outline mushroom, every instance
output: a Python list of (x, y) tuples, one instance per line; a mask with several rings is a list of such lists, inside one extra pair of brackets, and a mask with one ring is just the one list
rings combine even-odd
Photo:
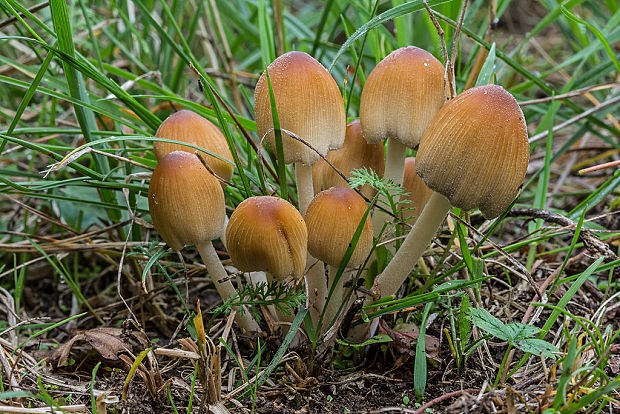
[(478, 208), (487, 219), (495, 218), (508, 208), (516, 196), (525, 176), (529, 159), (529, 147), (524, 116), (515, 98), (499, 85), (483, 85), (465, 91), (445, 104), (433, 119), (425, 132), (417, 153), (415, 169), (417, 173), (434, 192), (399, 250), (385, 269), (374, 281), (373, 293), (376, 298), (395, 294), (414, 266), (446, 216), (451, 205), (466, 210)]
[[(311, 165), (320, 159), (319, 154), (307, 146), (290, 136), (286, 131), (293, 133), (304, 140), (324, 157), (330, 149), (336, 149), (342, 146), (345, 135), (346, 120), (343, 100), (335, 80), (319, 62), (304, 52), (293, 51), (284, 54), (275, 59), (267, 68), (274, 95), (280, 126), (282, 130), (282, 143), (285, 163), (295, 163), (296, 184), (299, 201), (299, 210), (303, 216), (314, 195)], [(275, 149), (275, 136), (273, 132), (273, 118), (266, 74), (263, 72), (256, 86), (255, 93), (255, 118), (259, 136), (265, 136), (272, 149)], [(325, 296), (324, 266), (308, 256), (308, 263), (314, 264), (309, 268), (306, 286), (309, 303), (313, 303), (314, 298), (320, 298)], [(314, 322), (319, 321), (312, 305), (309, 311)]]
[[(380, 176), (383, 176), (385, 164), (384, 157), (384, 146), (382, 142), (370, 144), (365, 140), (362, 134), (361, 125), (359, 120), (355, 120), (347, 124), (345, 139), (342, 148), (329, 152), (326, 159), (335, 167), (347, 177), (351, 177), (351, 173), (354, 169), (365, 168), (371, 169)], [(312, 170), (315, 193), (337, 186), (345, 186), (347, 183), (331, 166), (321, 159), (313, 165)], [(361, 191), (367, 198), (373, 198), (375, 191), (367, 185), (362, 187)]]
[[(407, 147), (415, 148), (419, 145), (421, 137), (433, 117), (444, 103), (444, 67), (435, 57), (425, 50), (412, 46), (407, 46), (394, 51), (377, 64), (368, 77), (362, 91), (360, 103), (360, 120), (364, 136), (369, 143), (381, 142), (388, 137), (384, 177), (398, 185), (402, 185), (404, 172), (404, 162)], [(388, 215), (377, 210), (373, 217), (374, 232), (380, 232)]]
[[(162, 122), (155, 135), (156, 137), (185, 142), (198, 146), (222, 158), (221, 159), (205, 154), (205, 160), (214, 173), (225, 181), (229, 181), (232, 177), (234, 168), (232, 162), (233, 157), (225, 137), (216, 125), (205, 118), (189, 110), (182, 110), (172, 114)], [(158, 141), (154, 142), (154, 152), (158, 162), (168, 154), (174, 151), (184, 151), (191, 152), (191, 147), (167, 142)]]
[[(339, 267), (358, 227), (363, 218), (368, 206), (364, 199), (353, 190), (347, 187), (332, 187), (316, 195), (308, 208), (306, 216), (306, 223), (308, 230), (308, 249), (311, 255), (328, 264), (329, 268), (329, 289), (333, 293), (326, 307), (324, 320), (331, 322), (337, 314), (338, 310), (343, 298), (343, 275), (335, 282), (336, 273)], [(373, 243), (373, 232), (370, 217), (367, 216), (360, 236), (351, 257), (346, 265), (347, 268), (354, 268), (362, 264), (372, 249)]]
[[(219, 294), (225, 300), (234, 295), (236, 292), (212, 244), (212, 240), (221, 237), (225, 215), (225, 200), (223, 190), (218, 180), (206, 169), (195, 155), (182, 151), (173, 151), (160, 160), (151, 177), (148, 194), (149, 210), (155, 227), (164, 241), (174, 250), (179, 251), (186, 245), (195, 244)], [(259, 328), (248, 311), (236, 315), (239, 326), (249, 332), (258, 332)]]
[[(314, 196), (311, 165), (321, 158), (315, 151), (288, 135), (284, 130), (290, 131), (303, 139), (324, 157), (330, 149), (340, 148), (344, 142), (346, 121), (343, 101), (338, 86), (333, 78), (321, 64), (306, 53), (294, 51), (282, 55), (273, 61), (267, 68), (272, 86), (282, 133), (284, 156), (284, 163), (295, 163), (295, 170), (300, 212), (304, 215), (308, 205)], [(258, 135), (262, 137), (273, 128), (273, 122), (268, 85), (264, 72), (255, 87), (255, 115)], [(275, 136), (272, 130), (266, 136), (267, 142), (275, 150)]]
[[(269, 283), (274, 280), (283, 281), (291, 279), (295, 282), (303, 277), (306, 265), (308, 236), (305, 222), (301, 215), (293, 205), (280, 198), (268, 196), (258, 196), (248, 198), (239, 204), (231, 216), (226, 231), (227, 247), (231, 260), (238, 269), (245, 272), (266, 271)], [(290, 318), (280, 312), (276, 312), (280, 320), (291, 322)]]
[(242, 271), (266, 271), (270, 277), (280, 281), (288, 279), (298, 280), (303, 277), (305, 269), (307, 253), (307, 231), (305, 222), (301, 215), (293, 205), (280, 198), (269, 196), (256, 196), (248, 198), (239, 204), (231, 216), (226, 231), (229, 255), (237, 268)]
[[(400, 208), (401, 208), (402, 221), (408, 221), (412, 226), (423, 210), (425, 205), (433, 192), (415, 172), (415, 157), (407, 157), (405, 160), (405, 167), (403, 183), (403, 188), (407, 191), (407, 195), (401, 198)], [(403, 203), (402, 200), (408, 200), (408, 203)]]

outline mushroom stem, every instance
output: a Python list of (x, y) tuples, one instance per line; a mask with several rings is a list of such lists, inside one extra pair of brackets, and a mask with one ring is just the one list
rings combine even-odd
[(326, 309), (321, 329), (322, 333), (326, 331), (334, 318), (338, 313), (339, 308), (342, 302), (343, 298), (344, 283), (346, 270), (335, 284), (334, 281), (339, 268), (329, 265), (329, 283), (327, 293), (333, 289), (332, 294), (326, 305)]
[[(407, 147), (396, 139), (388, 138), (386, 154), (386, 159), (384, 177), (385, 179), (390, 180), (397, 185), (402, 185), (404, 176), (404, 167)], [(372, 220), (375, 238), (379, 234), (385, 222), (389, 220), (389, 215), (381, 210), (376, 209), (373, 215)]]
[[(236, 294), (236, 291), (230, 280), (228, 280), (228, 275), (221, 262), (210, 240), (198, 243), (197, 249), (214, 284), (218, 293), (224, 300)], [(245, 310), (242, 316), (238, 308), (234, 308), (237, 310), (236, 321), (241, 328), (248, 332), (260, 332), (259, 326), (252, 318), (249, 311)]]
[(445, 218), (451, 206), (447, 198), (439, 193), (434, 192), (398, 251), (383, 272), (375, 279), (372, 290), (375, 297), (379, 298), (395, 294), (405, 280), (420, 258), (425, 249), (430, 242)]
[(314, 196), (314, 192), (312, 174), (312, 165), (306, 165), (300, 162), (295, 162), (295, 169), (296, 181), (299, 203), (299, 212), (305, 217), (307, 209)]
[(323, 262), (313, 257), (308, 252), (308, 258), (307, 262), (310, 267), (308, 269), (305, 276), (306, 285), (307, 303), (313, 324), (316, 329), (318, 324), (321, 313), (325, 305), (326, 299), (328, 293)]

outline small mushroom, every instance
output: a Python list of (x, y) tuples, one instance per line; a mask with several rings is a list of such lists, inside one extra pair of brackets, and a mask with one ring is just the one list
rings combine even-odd
[(525, 118), (515, 98), (499, 85), (483, 85), (465, 91), (445, 104), (431, 122), (424, 134), (416, 158), (416, 172), (434, 192), (399, 250), (385, 269), (375, 280), (372, 292), (378, 297), (394, 295), (413, 268), (444, 219), (451, 205), (466, 210), (478, 208), (487, 219), (495, 218), (507, 209), (516, 196), (525, 176), (529, 159), (529, 148)]
[(266, 271), (270, 277), (280, 281), (288, 279), (298, 280), (302, 278), (305, 270), (307, 253), (307, 231), (305, 222), (301, 215), (293, 205), (280, 198), (268, 196), (258, 196), (248, 198), (239, 204), (231, 216), (226, 231), (228, 243), (227, 248), (232, 261), (239, 270), (248, 272), (255, 271)]
[[(219, 294), (224, 299), (234, 296), (236, 292), (212, 244), (212, 240), (219, 238), (222, 234), (223, 225), (225, 218), (225, 200), (223, 190), (218, 180), (206, 169), (195, 155), (182, 151), (173, 151), (161, 159), (152, 175), (148, 191), (149, 210), (155, 227), (164, 241), (174, 250), (179, 251), (186, 245), (195, 244)], [(248, 311), (242, 314), (237, 313), (237, 321), (240, 327), (249, 332), (258, 332), (259, 328)]]
[[(336, 283), (334, 279), (340, 265), (358, 227), (363, 218), (368, 206), (364, 199), (348, 187), (333, 187), (321, 192), (314, 197), (308, 209), (306, 216), (306, 223), (308, 230), (308, 249), (311, 254), (329, 265), (329, 290), (334, 290), (325, 310), (325, 322), (331, 322), (336, 315), (343, 298), (343, 275)], [(372, 249), (373, 243), (373, 232), (370, 217), (366, 217), (362, 231), (352, 255), (347, 264), (347, 268), (354, 268), (361, 265)]]
[[(266, 271), (269, 283), (275, 279), (281, 282), (288, 280), (297, 281), (303, 277), (305, 270), (307, 254), (307, 243), (308, 237), (305, 222), (301, 215), (293, 205), (280, 198), (268, 196), (258, 196), (248, 198), (239, 204), (231, 216), (226, 231), (227, 247), (231, 260), (238, 269), (245, 272)], [(277, 317), (280, 321), (291, 322), (292, 318), (276, 310)]]
[[(384, 155), (384, 146), (382, 142), (370, 144), (365, 140), (362, 134), (361, 125), (359, 120), (355, 120), (347, 124), (344, 144), (340, 149), (329, 152), (326, 157), (329, 162), (347, 177), (351, 177), (351, 172), (356, 169), (363, 168), (372, 169), (379, 177), (383, 176), (385, 166)], [(314, 189), (315, 193), (337, 186), (344, 186), (348, 183), (330, 166), (322, 159), (313, 165), (313, 171)], [(376, 192), (367, 185), (362, 187), (361, 191), (367, 198), (372, 198)]]
[[(181, 110), (170, 115), (160, 126), (155, 135), (156, 137), (185, 142), (202, 148), (222, 158), (220, 159), (203, 153), (206, 162), (218, 176), (227, 181), (232, 178), (234, 168), (232, 162), (233, 157), (225, 137), (216, 125), (205, 118), (189, 110)], [(162, 159), (168, 154), (174, 151), (194, 152), (191, 147), (160, 141), (155, 141), (154, 146), (155, 155), (158, 161)]]

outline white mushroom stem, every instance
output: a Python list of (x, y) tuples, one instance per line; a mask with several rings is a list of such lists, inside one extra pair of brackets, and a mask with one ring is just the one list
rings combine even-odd
[(306, 285), (307, 305), (313, 323), (313, 327), (316, 328), (322, 311), (325, 305), (328, 292), (327, 288), (327, 284), (323, 262), (313, 257), (308, 252), (307, 262), (310, 267), (308, 269), (305, 276)]
[(451, 206), (447, 198), (436, 192), (434, 192), (398, 251), (385, 269), (375, 280), (373, 286), (373, 294), (377, 297), (383, 297), (395, 294), (415, 266), (445, 218)]
[(299, 212), (305, 217), (307, 209), (314, 196), (314, 192), (312, 174), (312, 166), (303, 164), (299, 162), (295, 162), (295, 169), (296, 181), (299, 203)]
[[(404, 178), (404, 167), (407, 147), (396, 139), (389, 138), (387, 144), (384, 178), (391, 181), (395, 184), (401, 186)], [(377, 237), (386, 221), (390, 220), (390, 216), (382, 210), (377, 209), (373, 215), (372, 220), (374, 232), (374, 236)]]
[[(224, 300), (236, 294), (236, 291), (230, 280), (228, 280), (228, 275), (221, 262), (213, 246), (211, 241), (205, 241), (197, 245), (197, 249), (219, 294)], [(260, 328), (251, 316), (250, 312), (246, 310), (241, 314), (236, 307), (237, 312), (236, 317), (237, 324), (243, 329), (248, 332), (259, 332)]]
[(329, 265), (329, 284), (327, 294), (333, 289), (331, 297), (326, 305), (326, 309), (322, 324), (321, 331), (325, 333), (334, 318), (338, 313), (339, 308), (343, 301), (344, 283), (346, 273), (346, 269), (336, 283), (334, 282), (339, 268)]

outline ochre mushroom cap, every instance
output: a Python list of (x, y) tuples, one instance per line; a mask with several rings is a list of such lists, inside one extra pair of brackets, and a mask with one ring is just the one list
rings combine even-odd
[(444, 69), (441, 63), (427, 51), (413, 46), (407, 46), (394, 51), (382, 60), (372, 71), (365, 82), (360, 101), (360, 117), (363, 133), (369, 143), (376, 143), (388, 138), (397, 140), (407, 147), (414, 148), (418, 146), (423, 133), (431, 120), (444, 103)]
[(206, 169), (195, 155), (181, 151), (174, 151), (164, 157), (158, 164), (151, 177), (148, 194), (149, 210), (155, 227), (164, 241), (173, 249), (178, 251), (188, 244), (198, 244), (205, 241), (217, 239), (221, 236), (225, 218), (225, 200), (223, 191), (219, 181)]
[(529, 146), (524, 116), (515, 98), (500, 86), (494, 85), (486, 85), (468, 89), (445, 104), (433, 120), (424, 134), (416, 158), (416, 171), (429, 187), (445, 196), (453, 206), (466, 210), (479, 208), (485, 217), (492, 218), (499, 216), (515, 198), (524, 179), (529, 159)]
[(295, 207), (285, 200), (276, 197), (266, 196), (249, 197), (239, 204), (231, 216), (226, 231), (227, 249), (234, 264), (240, 271), (266, 271), (279, 280), (283, 280), (289, 277), (300, 279), (305, 271), (307, 255), (307, 231), (305, 221)]
[[(198, 146), (232, 163), (228, 163), (205, 153), (200, 153), (216, 175), (228, 181), (232, 178), (234, 168), (232, 164), (233, 158), (225, 137), (216, 125), (205, 118), (189, 110), (181, 110), (170, 115), (160, 126), (155, 135), (156, 137), (185, 142)], [(169, 153), (176, 151), (194, 152), (193, 148), (186, 146), (165, 142), (155, 141), (154, 146), (155, 156), (159, 161)]]
[[(347, 177), (351, 177), (351, 171), (363, 167), (371, 169), (382, 178), (385, 169), (384, 150), (384, 146), (382, 142), (374, 144), (370, 144), (363, 138), (360, 122), (359, 120), (355, 120), (347, 124), (344, 145), (338, 150), (330, 151), (326, 158)], [(314, 189), (315, 193), (334, 187), (347, 185), (344, 179), (334, 171), (335, 170), (322, 159), (313, 165), (313, 173)], [(366, 197), (373, 198), (375, 191), (368, 186), (364, 186), (361, 190)]]
[[(331, 149), (341, 148), (344, 140), (346, 120), (343, 100), (335, 80), (319, 62), (306, 53), (294, 51), (281, 55), (268, 66), (268, 70), (273, 90), (281, 128), (291, 131), (306, 141), (324, 156)], [(255, 88), (255, 116), (258, 134), (261, 138), (273, 125), (267, 79), (263, 72)], [(300, 162), (307, 165), (315, 163), (320, 157), (312, 150), (302, 143), (283, 133), (284, 163)], [(266, 140), (275, 154), (275, 137), (272, 130), (267, 136)]]
[[(333, 187), (316, 195), (309, 206), (306, 215), (306, 223), (308, 230), (308, 250), (312, 256), (334, 267), (338, 267), (368, 206), (364, 199), (353, 190), (346, 187)], [(372, 248), (373, 240), (373, 231), (370, 216), (367, 216), (362, 232), (355, 249), (348, 263), (348, 267), (355, 267), (362, 264)]]
[(415, 157), (407, 157), (405, 160), (405, 170), (404, 174), (403, 187), (408, 194), (408, 195), (403, 198), (410, 201), (410, 203), (401, 203), (400, 207), (402, 210), (402, 216), (405, 221), (409, 220), (410, 225), (414, 223), (416, 218), (421, 214), (423, 209), (433, 192), (415, 172)]

